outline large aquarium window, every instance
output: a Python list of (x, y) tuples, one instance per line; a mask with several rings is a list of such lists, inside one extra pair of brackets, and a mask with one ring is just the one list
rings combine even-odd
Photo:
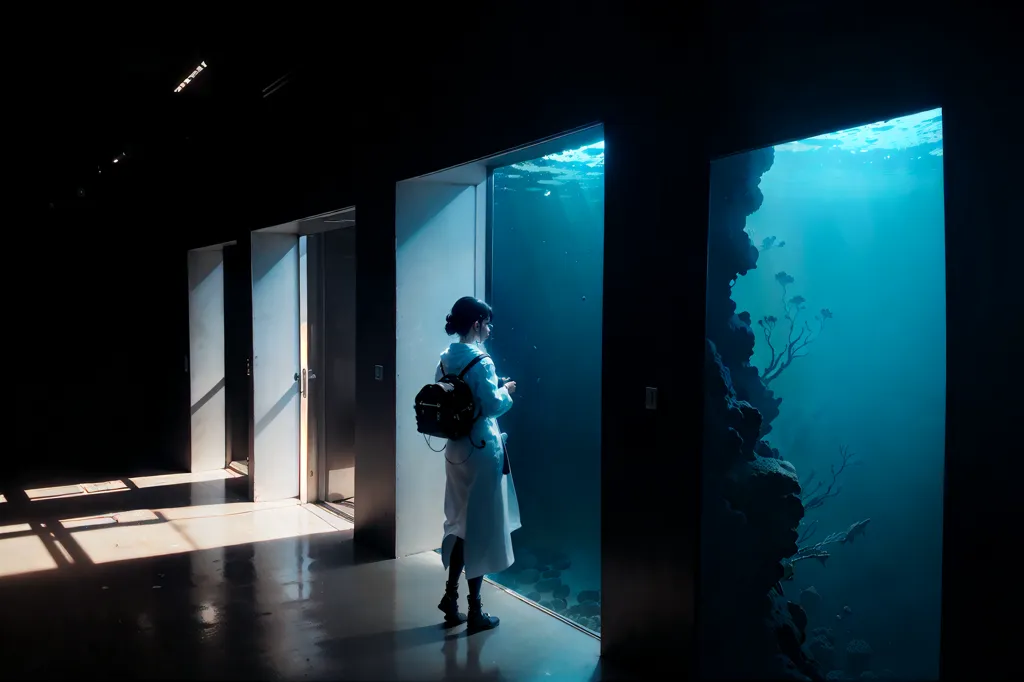
[(490, 192), (488, 299), (494, 309), (494, 328), (488, 346), (500, 373), (518, 381), (512, 410), (502, 417), (500, 426), (508, 435), (508, 453), (523, 526), (512, 535), (516, 563), (508, 570), (488, 578), (598, 634), (601, 630), (600, 477), (600, 432), (604, 211), (604, 142), (598, 137), (578, 146), (492, 170)]
[(942, 111), (933, 110), (716, 160), (712, 165), (708, 262), (700, 622), (702, 677), (709, 679), (937, 679), (939, 667), (946, 343)]

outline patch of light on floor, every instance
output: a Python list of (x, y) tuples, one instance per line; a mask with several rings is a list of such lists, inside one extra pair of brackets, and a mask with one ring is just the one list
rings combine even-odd
[[(24, 491), (30, 501), (46, 500), (104, 493), (129, 491), (133, 488), (122, 479), (101, 482), (77, 484), (29, 489)], [(135, 477), (127, 479), (131, 484), (140, 489), (182, 484), (197, 483), (238, 478), (245, 474), (229, 469), (223, 469), (203, 472), (169, 474)], [(7, 501), (0, 496), (0, 502)]]
[(36, 535), (20, 535), (13, 537), (3, 537), (18, 531), (3, 532), (11, 526), (0, 528), (0, 578), (32, 572), (52, 570), (58, 567), (56, 562), (43, 540)]
[(152, 510), (163, 522), (134, 524), (123, 522), (69, 530), (73, 539), (93, 562), (99, 564), (128, 560), (154, 557), (333, 532), (335, 528), (293, 501), (284, 501), (292, 503), (285, 506), (270, 506), (259, 503), (242, 503)]
[[(270, 502), (219, 502), (214, 504), (154, 509), (140, 509), (64, 519), (57, 521), (66, 533), (58, 538), (53, 532), (26, 524), (0, 526), (0, 577), (60, 568), (73, 569), (77, 549), (96, 564), (214, 549), (237, 545), (307, 536), (347, 529), (351, 524), (339, 529), (340, 520), (329, 522), (295, 499)], [(202, 473), (167, 474), (103, 482), (26, 490), (27, 498), (32, 501), (127, 490), (196, 483), (237, 478), (242, 474), (231, 470), (216, 470)]]
[(16, 524), (0, 526), (0, 540), (6, 535), (16, 534), (22, 534), (26, 532), (32, 532), (32, 528), (30, 524), (24, 523)]
[(203, 472), (170, 474), (136, 477), (128, 479), (139, 489), (163, 486), (231, 479), (239, 477), (243, 475), (230, 469), (220, 469)]
[(7, 501), (4, 495), (0, 494), (0, 504), (4, 503)]

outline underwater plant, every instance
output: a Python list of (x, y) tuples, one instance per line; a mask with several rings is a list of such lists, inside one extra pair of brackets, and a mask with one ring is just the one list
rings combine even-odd
[(827, 499), (837, 496), (842, 488), (839, 479), (847, 467), (855, 464), (855, 454), (850, 451), (848, 446), (842, 445), (839, 447), (840, 459), (838, 469), (834, 462), (830, 467), (831, 481), (826, 485), (823, 480), (817, 480), (813, 488), (808, 487), (815, 481), (816, 472), (812, 469), (808, 476), (801, 484), (801, 491), (800, 499), (804, 506), (805, 511), (810, 511), (823, 505)]
[[(758, 320), (763, 336), (772, 352), (769, 364), (763, 369), (759, 378), (766, 388), (797, 358), (806, 356), (809, 352), (806, 347), (817, 339), (823, 330), (826, 319), (831, 319), (833, 315), (829, 308), (823, 308), (813, 317), (817, 322), (817, 329), (813, 329), (809, 321), (805, 319), (800, 326), (800, 315), (806, 308), (806, 299), (798, 294), (788, 299), (788, 287), (794, 283), (795, 279), (783, 270), (774, 275), (776, 280), (782, 288), (783, 318), (790, 326), (784, 345), (777, 349), (773, 341), (773, 335), (780, 320), (775, 315), (767, 315)], [(766, 239), (764, 245), (769, 249), (772, 243)]]
[[(816, 559), (824, 566), (831, 555), (826, 547), (838, 543), (853, 543), (858, 536), (863, 536), (871, 519), (869, 518), (851, 524), (846, 530), (832, 533), (819, 542), (813, 543), (809, 542), (817, 530), (817, 520), (804, 524), (806, 516), (800, 522), (797, 543), (798, 551), (783, 562), (784, 574), (787, 578), (792, 578), (795, 563), (808, 559)], [(815, 473), (813, 469), (801, 485), (800, 499), (806, 512), (819, 508), (829, 499), (836, 497), (843, 490), (838, 480), (847, 467), (856, 464), (855, 455), (848, 446), (840, 446), (840, 460), (838, 467), (834, 462), (830, 467), (831, 480), (827, 484), (822, 480), (815, 481)], [(816, 484), (811, 487), (812, 481)]]
[(870, 517), (853, 523), (845, 530), (832, 533), (819, 542), (799, 547), (797, 553), (787, 559), (783, 560), (784, 578), (789, 580), (793, 577), (795, 564), (806, 559), (817, 559), (823, 566), (827, 566), (827, 560), (831, 557), (831, 553), (825, 548), (836, 543), (846, 544), (855, 542), (856, 537), (865, 535), (867, 525), (871, 522)]

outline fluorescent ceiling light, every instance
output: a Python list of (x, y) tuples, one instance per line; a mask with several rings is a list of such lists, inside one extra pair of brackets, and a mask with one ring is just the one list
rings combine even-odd
[(206, 62), (202, 61), (199, 66), (174, 89), (175, 94), (176, 93), (180, 92), (196, 78), (200, 72), (207, 68)]

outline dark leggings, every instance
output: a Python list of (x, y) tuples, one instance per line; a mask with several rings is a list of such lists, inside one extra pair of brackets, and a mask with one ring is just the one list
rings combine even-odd
[[(464, 543), (463, 538), (456, 538), (452, 551), (450, 559), (449, 576), (449, 584), (456, 587), (465, 566)], [(483, 580), (482, 575), (474, 578), (467, 578), (469, 589), (469, 597), (472, 599), (479, 599)]]

